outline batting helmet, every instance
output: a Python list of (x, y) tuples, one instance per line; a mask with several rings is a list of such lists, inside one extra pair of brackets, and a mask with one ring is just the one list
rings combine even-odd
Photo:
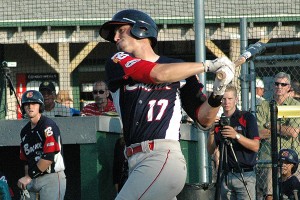
[(279, 160), (283, 161), (287, 161), (289, 163), (293, 163), (294, 165), (294, 167), (292, 169), (292, 173), (295, 173), (298, 167), (299, 162), (298, 160), (298, 156), (296, 152), (294, 150), (290, 149), (281, 149), (279, 152)]
[(41, 114), (44, 110), (44, 99), (42, 95), (39, 91), (33, 90), (29, 90), (25, 92), (24, 92), (22, 96), (21, 102), (22, 102), (21, 108), (23, 113), (25, 113), (24, 106), (24, 104), (29, 103), (36, 103), (40, 104), (40, 112)]
[(134, 37), (139, 39), (148, 38), (151, 40), (151, 44), (153, 48), (156, 45), (157, 41), (158, 29), (157, 25), (151, 17), (145, 13), (137, 10), (131, 9), (127, 9), (119, 12), (115, 14), (111, 20), (103, 24), (100, 29), (99, 33), (102, 38), (111, 42), (115, 43), (114, 39), (114, 35), (115, 35), (114, 31), (116, 27), (121, 25), (128, 24), (132, 25), (131, 33)]

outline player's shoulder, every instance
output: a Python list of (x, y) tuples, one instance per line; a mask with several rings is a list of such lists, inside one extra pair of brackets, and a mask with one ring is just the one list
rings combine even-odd
[(39, 122), (42, 126), (46, 127), (44, 126), (57, 126), (56, 122), (52, 119), (44, 115), (41, 115), (41, 117)]
[(20, 134), (21, 138), (28, 132), (26, 131), (30, 131), (31, 129), (31, 122), (29, 122), (26, 124), (25, 125), (21, 130)]

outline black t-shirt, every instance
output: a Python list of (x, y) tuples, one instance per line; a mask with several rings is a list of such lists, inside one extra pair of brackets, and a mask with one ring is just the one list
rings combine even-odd
[(298, 190), (298, 197), (300, 197), (300, 183), (297, 177), (295, 176), (291, 176), (290, 178), (285, 181), (282, 182), (282, 193), (290, 198), (294, 195), (293, 190)]

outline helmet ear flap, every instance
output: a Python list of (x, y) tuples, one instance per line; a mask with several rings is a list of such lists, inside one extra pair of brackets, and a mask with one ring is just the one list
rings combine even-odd
[(21, 106), (22, 117), (23, 116), (26, 114), (23, 103)]
[(135, 37), (139, 39), (145, 38), (149, 38), (151, 41), (151, 45), (154, 46), (156, 45), (157, 41), (157, 31), (156, 27), (154, 27), (146, 22), (142, 22), (139, 20), (134, 24), (133, 25), (131, 30), (131, 34)]
[(44, 104), (40, 104), (40, 107), (39, 112), (42, 113), (44, 112), (45, 108)]

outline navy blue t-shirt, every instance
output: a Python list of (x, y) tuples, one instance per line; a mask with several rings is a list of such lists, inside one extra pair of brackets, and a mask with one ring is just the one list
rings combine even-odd
[(298, 195), (300, 198), (300, 183), (297, 177), (295, 176), (291, 176), (290, 178), (285, 181), (282, 182), (282, 193), (290, 198), (294, 195), (293, 190), (298, 190)]
[[(234, 128), (238, 133), (250, 139), (255, 139), (255, 138), (259, 139), (259, 135), (257, 123), (256, 118), (249, 112), (241, 111), (237, 109), (230, 118), (230, 126)], [(237, 158), (238, 163), (241, 168), (250, 168), (254, 166), (256, 162), (257, 153), (245, 148), (235, 140), (228, 139), (232, 142), (233, 150)], [(228, 165), (223, 163), (224, 169), (231, 168), (236, 168), (237, 164), (234, 158), (234, 156), (229, 145), (225, 145), (227, 151)], [(216, 126), (214, 132), (215, 130), (215, 141), (217, 146), (221, 147), (221, 142), (224, 141), (220, 132), (221, 130), (220, 126)], [(226, 159), (223, 159), (224, 163)]]

